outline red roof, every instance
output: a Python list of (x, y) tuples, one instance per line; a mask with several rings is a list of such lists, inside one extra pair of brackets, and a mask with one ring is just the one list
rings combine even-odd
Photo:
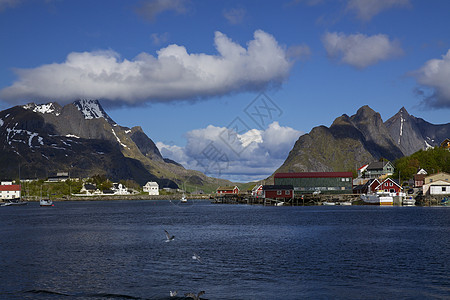
[(0, 191), (19, 191), (21, 190), (21, 186), (19, 185), (0, 185)]
[(277, 173), (275, 174), (275, 178), (329, 178), (348, 177), (353, 177), (353, 176), (352, 172), (304, 172), (302, 173)]

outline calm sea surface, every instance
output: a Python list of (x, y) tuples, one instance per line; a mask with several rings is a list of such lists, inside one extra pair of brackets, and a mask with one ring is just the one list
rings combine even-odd
[[(211, 299), (450, 299), (450, 208), (352, 206), (274, 207), (235, 205), (213, 205), (206, 201), (195, 201), (182, 205), (175, 201), (84, 201), (80, 202), (57, 202), (53, 208), (41, 208), (35, 203), (19, 207), (0, 207), (0, 299), (169, 299), (169, 291), (177, 291), (180, 300), (186, 292), (206, 291), (202, 298)], [(164, 229), (176, 236), (172, 242), (165, 242)], [(201, 257), (201, 262), (192, 258), (194, 252)]]

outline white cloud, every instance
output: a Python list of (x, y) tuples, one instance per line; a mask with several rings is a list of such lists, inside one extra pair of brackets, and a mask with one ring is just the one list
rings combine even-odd
[(215, 44), (218, 55), (200, 54), (189, 54), (185, 47), (173, 44), (159, 50), (156, 57), (146, 53), (141, 53), (134, 60), (121, 59), (119, 54), (113, 51), (73, 52), (68, 55), (65, 62), (49, 64), (32, 69), (19, 69), (15, 70), (19, 78), (13, 85), (0, 91), (0, 98), (8, 101), (38, 99), (53, 99), (63, 102), (69, 102), (79, 98), (86, 98), (131, 103), (135, 104), (148, 101), (159, 102), (190, 99), (194, 100), (244, 91), (260, 91), (267, 88), (279, 86), (288, 76), (292, 63), (287, 57), (284, 49), (280, 47), (273, 36), (259, 29), (253, 33), (255, 38), (247, 43), (247, 48), (242, 47), (220, 32), (215, 32)]
[(180, 163), (187, 168), (201, 171), (211, 176), (218, 176), (232, 180), (242, 181), (259, 180), (270, 176), (284, 161), (301, 133), (293, 128), (280, 126), (278, 122), (273, 122), (264, 130), (253, 129), (239, 134), (233, 131), (235, 139), (228, 139), (228, 129), (224, 127), (218, 127), (210, 125), (206, 128), (194, 130), (186, 133), (187, 143), (185, 147), (169, 145), (159, 142), (156, 144), (163, 156), (174, 160)]
[(332, 57), (339, 57), (341, 61), (357, 68), (363, 68), (377, 63), (383, 60), (387, 60), (404, 53), (398, 41), (394, 40), (393, 41), (389, 40), (388, 36), (381, 34), (370, 36), (362, 34), (345, 35), (344, 33), (328, 33), (323, 36), (322, 41), (329, 56)]
[(160, 14), (166, 11), (173, 11), (179, 14), (185, 14), (188, 10), (188, 1), (184, 0), (148, 0), (141, 3), (141, 5), (135, 10), (138, 14), (151, 21), (155, 21), (156, 17)]
[(227, 19), (230, 24), (235, 25), (242, 23), (244, 19), (246, 12), (247, 11), (243, 8), (241, 7), (239, 8), (235, 8), (224, 10), (223, 13), (224, 17)]
[(442, 59), (433, 59), (428, 61), (418, 70), (411, 73), (416, 79), (419, 84), (426, 87), (429, 87), (432, 91), (431, 95), (425, 96), (424, 104), (433, 108), (450, 108), (450, 50), (448, 50), (446, 54), (442, 56)]
[(358, 18), (364, 21), (368, 21), (372, 19), (376, 15), (385, 10), (390, 9), (394, 7), (406, 7), (410, 5), (410, 0), (349, 0), (347, 4), (347, 10), (352, 11), (356, 14)]

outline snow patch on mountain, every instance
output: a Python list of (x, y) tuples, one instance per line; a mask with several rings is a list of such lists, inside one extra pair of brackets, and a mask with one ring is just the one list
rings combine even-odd
[(33, 103), (32, 103), (21, 106), (25, 109), (31, 110), (34, 112), (36, 112), (44, 114), (53, 114), (57, 116), (61, 115), (60, 114), (56, 109), (53, 103), (50, 103), (37, 105)]
[(1, 118), (0, 121), (0, 127), (3, 126), (4, 122)]
[[(26, 130), (19, 129), (15, 129), (16, 125), (17, 127), (17, 122), (16, 124), (12, 129), (10, 128), (6, 128), (7, 135), (6, 138), (6, 143), (10, 145), (12, 144), (12, 142), (28, 144), (29, 148), (33, 148), (32, 142), (35, 137), (37, 137), (37, 141), (40, 146), (44, 145), (43, 140), (43, 138), (38, 135), (38, 133), (31, 132)], [(25, 137), (22, 136), (25, 135)]]
[(114, 130), (115, 129), (111, 129), (113, 134), (116, 138), (118, 142), (122, 147), (126, 148), (130, 149), (129, 148), (126, 144), (122, 143), (122, 142), (117, 135)]

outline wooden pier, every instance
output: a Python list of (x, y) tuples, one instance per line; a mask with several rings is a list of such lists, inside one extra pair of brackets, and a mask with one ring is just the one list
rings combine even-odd
[(287, 201), (276, 199), (257, 197), (246, 195), (224, 194), (226, 195), (217, 195), (212, 198), (212, 203), (219, 204), (244, 204), (253, 205), (276, 206), (295, 206), (318, 205), (324, 205), (328, 204), (337, 205), (343, 205), (360, 204), (360, 195), (356, 194), (344, 194), (334, 195), (320, 194), (318, 195), (308, 194), (297, 197), (297, 196)]

